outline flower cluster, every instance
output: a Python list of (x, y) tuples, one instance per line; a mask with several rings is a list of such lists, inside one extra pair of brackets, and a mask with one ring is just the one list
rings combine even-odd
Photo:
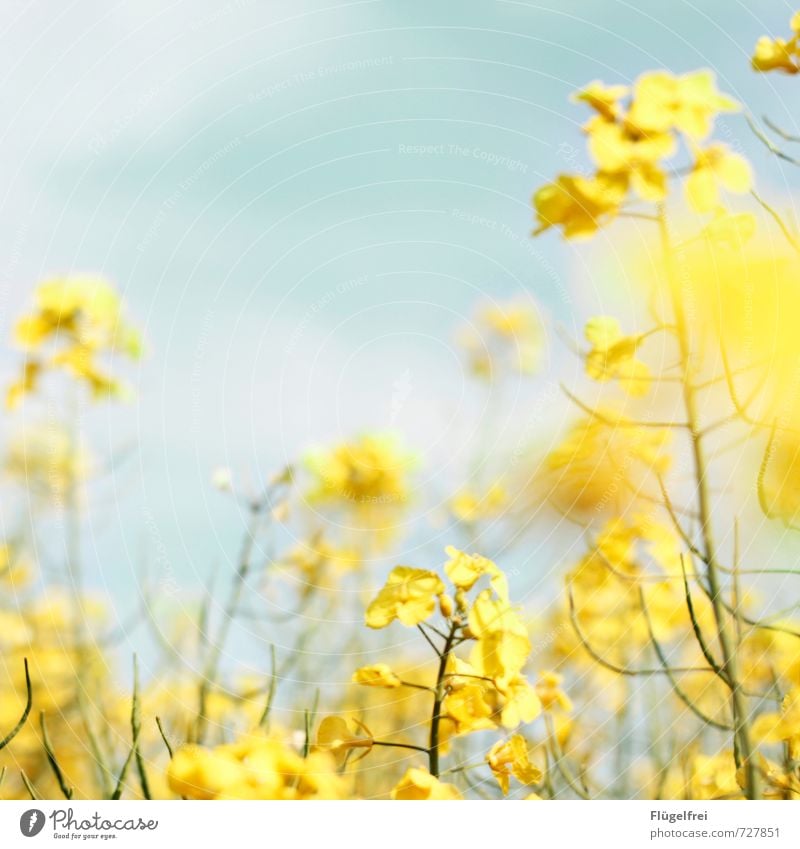
[(245, 799), (278, 800), (339, 799), (347, 797), (347, 782), (337, 774), (332, 758), (321, 752), (311, 753), (304, 757), (284, 741), (261, 734), (249, 734), (233, 743), (209, 748), (193, 745), (184, 746), (175, 752), (168, 769), (168, 781), (172, 791), (186, 798), (197, 799)]
[(141, 355), (142, 347), (139, 332), (125, 320), (122, 302), (112, 285), (102, 278), (85, 276), (45, 279), (36, 290), (34, 311), (17, 322), (14, 340), (27, 353), (21, 377), (7, 391), (7, 407), (16, 408), (26, 394), (36, 391), (42, 375), (48, 371), (63, 370), (89, 387), (94, 398), (125, 395), (124, 385), (107, 373), (99, 361), (103, 355), (120, 354), (135, 359)]
[(763, 36), (756, 43), (751, 63), (754, 70), (761, 72), (778, 71), (789, 74), (796, 74), (800, 69), (800, 11), (791, 17), (790, 26), (793, 35), (788, 39)]
[(721, 144), (706, 144), (717, 114), (739, 110), (738, 103), (717, 91), (713, 74), (708, 71), (698, 71), (678, 78), (662, 70), (641, 75), (631, 90), (624, 86), (607, 86), (595, 81), (574, 96), (576, 100), (587, 104), (596, 114), (583, 126), (597, 171), (591, 176), (564, 174), (536, 191), (534, 201), (538, 222), (536, 235), (552, 227), (561, 227), (565, 238), (587, 238), (620, 214), (630, 202), (638, 200), (654, 203), (663, 202), (668, 194), (668, 175), (666, 162), (676, 154), (681, 139), (693, 160), (685, 184), (687, 200), (698, 212), (713, 212), (720, 207), (720, 187), (738, 194), (750, 190), (751, 178), (749, 165), (742, 157)]

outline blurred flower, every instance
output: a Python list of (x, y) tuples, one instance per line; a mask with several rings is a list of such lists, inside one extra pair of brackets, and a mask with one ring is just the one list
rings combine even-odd
[(550, 711), (556, 708), (568, 713), (573, 710), (573, 703), (561, 687), (563, 676), (551, 671), (542, 671), (534, 689), (545, 711)]
[(494, 483), (483, 493), (471, 487), (465, 487), (458, 491), (449, 502), (450, 509), (454, 517), (461, 522), (470, 523), (494, 518), (501, 514), (509, 499), (508, 493), (504, 486), (499, 481)]
[(534, 304), (528, 301), (510, 301), (506, 303), (485, 305), (478, 310), (473, 322), (461, 328), (456, 339), (468, 357), (471, 371), (477, 376), (486, 379), (498, 378), (507, 373), (529, 375), (535, 373), (540, 366), (544, 344), (544, 332), (538, 312)]
[(538, 221), (535, 236), (555, 226), (561, 226), (566, 239), (581, 239), (590, 237), (617, 215), (627, 192), (627, 180), (619, 175), (599, 173), (595, 177), (589, 178), (577, 175), (559, 175), (555, 182), (539, 188), (534, 194), (533, 201)]
[(307, 465), (315, 478), (308, 498), (313, 502), (328, 503), (358, 509), (379, 506), (387, 507), (403, 505), (407, 502), (409, 495), (407, 478), (413, 459), (401, 450), (393, 436), (377, 435), (362, 435), (354, 441), (337, 445), (329, 449), (315, 449), (307, 455)]
[(13, 436), (9, 443), (4, 462), (5, 472), (18, 483), (38, 496), (57, 503), (63, 502), (72, 489), (90, 476), (94, 464), (88, 451), (64, 428), (58, 425), (48, 423), (28, 425), (24, 431)]
[(460, 792), (454, 785), (441, 782), (424, 769), (411, 767), (408, 770), (400, 781), (392, 791), (391, 798), (397, 800), (459, 800), (463, 798)]
[(333, 759), (325, 753), (315, 751), (304, 758), (284, 743), (261, 735), (253, 734), (244, 737), (234, 743), (215, 747), (211, 749), (190, 745), (179, 748), (170, 762), (167, 774), (169, 785), (175, 793), (190, 799), (265, 799), (282, 800), (305, 799), (341, 799), (346, 797), (347, 784), (345, 780), (336, 774)]
[(646, 395), (650, 388), (651, 374), (646, 364), (636, 358), (637, 351), (643, 339), (641, 335), (623, 336), (618, 321), (612, 317), (600, 316), (588, 320), (585, 329), (585, 337), (593, 347), (586, 356), (586, 372), (593, 379), (601, 382), (617, 379), (624, 391), (633, 396)]
[[(15, 327), (15, 340), (28, 354), (20, 379), (8, 389), (7, 406), (12, 408), (18, 405), (24, 395), (37, 389), (39, 377), (48, 370), (65, 370), (77, 380), (88, 384), (94, 398), (125, 396), (124, 386), (105, 372), (98, 363), (98, 357), (105, 354), (122, 354), (134, 359), (141, 355), (142, 345), (139, 333), (125, 321), (121, 299), (109, 282), (99, 277), (74, 276), (46, 280), (37, 287), (34, 312), (20, 319)], [(49, 345), (52, 349), (48, 355), (43, 349)]]
[(548, 495), (559, 509), (565, 512), (588, 512), (596, 516), (620, 510), (635, 500), (640, 489), (642, 478), (652, 470), (664, 475), (672, 463), (667, 448), (672, 434), (666, 429), (640, 427), (633, 424), (623, 414), (611, 409), (599, 409), (596, 415), (588, 415), (579, 419), (573, 424), (560, 444), (549, 453), (546, 459), (549, 491)]
[(626, 86), (620, 85), (605, 86), (601, 81), (593, 81), (583, 89), (575, 93), (571, 98), (576, 102), (585, 102), (601, 116), (606, 119), (612, 121), (618, 119), (620, 112), (620, 100), (628, 95), (630, 89)]
[(780, 38), (772, 39), (764, 35), (757, 41), (751, 63), (754, 70), (761, 72), (766, 72), (777, 70), (789, 74), (796, 74), (800, 69), (800, 52), (798, 48), (798, 38), (800, 34), (800, 12), (793, 14), (790, 23), (793, 34), (791, 38), (787, 40)]
[(709, 212), (719, 208), (719, 188), (721, 187), (731, 192), (741, 194), (748, 192), (752, 185), (752, 175), (749, 163), (744, 157), (729, 151), (725, 145), (715, 144), (703, 150), (697, 150), (695, 154), (695, 162), (685, 184), (686, 192), (690, 204), (697, 212)]
[(717, 113), (738, 111), (741, 107), (736, 101), (720, 93), (716, 88), (714, 73), (706, 69), (676, 77), (665, 70), (645, 73), (637, 80), (633, 92), (633, 101), (629, 112), (625, 119), (628, 126), (643, 134), (662, 133), (675, 129), (696, 140), (701, 140), (707, 137), (711, 131)]

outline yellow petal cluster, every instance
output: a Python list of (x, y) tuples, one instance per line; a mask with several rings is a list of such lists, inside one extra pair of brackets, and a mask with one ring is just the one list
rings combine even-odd
[[(654, 203), (662, 202), (668, 196), (668, 175), (664, 164), (677, 152), (680, 140), (693, 147), (709, 136), (717, 114), (739, 110), (739, 104), (717, 90), (714, 76), (709, 70), (699, 71), (677, 77), (665, 71), (647, 72), (637, 80), (631, 92), (626, 86), (607, 86), (595, 81), (572, 98), (591, 107), (595, 114), (584, 126), (588, 141), (588, 149), (597, 170), (592, 174), (561, 174), (534, 193), (533, 202), (537, 218), (536, 235), (552, 227), (561, 227), (565, 239), (589, 238), (618, 215), (629, 198)], [(721, 150), (718, 145), (707, 148), (704, 156), (699, 155), (687, 189), (691, 202), (703, 211), (713, 210), (720, 186), (736, 192), (749, 190), (749, 168), (741, 157)]]
[(428, 800), (438, 801), (455, 800), (463, 800), (462, 794), (455, 785), (441, 782), (424, 769), (415, 767), (409, 768), (391, 793), (391, 798), (395, 800), (409, 800), (413, 801)]
[(15, 342), (28, 353), (20, 378), (9, 387), (6, 400), (9, 408), (15, 408), (26, 394), (36, 391), (41, 376), (48, 371), (62, 370), (89, 387), (94, 398), (125, 395), (124, 386), (107, 372), (98, 359), (102, 356), (120, 354), (135, 359), (141, 355), (141, 339), (138, 333), (125, 319), (122, 301), (112, 285), (104, 279), (90, 276), (71, 276), (45, 280), (36, 289), (34, 311), (20, 319), (15, 328)]
[(494, 744), (486, 756), (486, 760), (505, 796), (510, 790), (510, 780), (512, 776), (524, 785), (538, 784), (542, 779), (542, 772), (531, 762), (526, 739), (519, 734), (515, 734), (506, 740), (500, 740)]
[(385, 584), (376, 597), (369, 605), (366, 612), (366, 623), (368, 627), (376, 629), (384, 628), (396, 619), (406, 626), (414, 626), (424, 621), (434, 613), (436, 606), (436, 599), (444, 593), (445, 588), (443, 582), (434, 572), (405, 566), (398, 566), (393, 569)]
[(763, 36), (757, 40), (751, 62), (752, 68), (759, 72), (779, 71), (788, 74), (796, 74), (800, 69), (800, 12), (793, 15), (789, 24), (793, 35), (788, 39)]
[(623, 336), (618, 320), (607, 316), (599, 316), (588, 320), (585, 329), (585, 337), (592, 346), (585, 359), (587, 373), (592, 379), (602, 382), (616, 379), (625, 392), (634, 397), (644, 396), (650, 390), (651, 372), (647, 365), (635, 356), (642, 341), (642, 336)]
[(274, 800), (343, 799), (347, 794), (347, 783), (336, 771), (333, 759), (327, 753), (315, 752), (303, 757), (283, 742), (260, 735), (248, 735), (234, 743), (208, 748), (189, 744), (176, 751), (168, 769), (168, 783), (173, 792), (187, 798), (209, 800), (251, 799)]

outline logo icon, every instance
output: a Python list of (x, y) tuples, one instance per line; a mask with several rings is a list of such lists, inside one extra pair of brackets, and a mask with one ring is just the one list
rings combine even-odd
[(29, 809), (23, 813), (20, 819), (20, 831), (24, 836), (31, 837), (38, 835), (44, 827), (45, 821), (45, 815), (41, 810), (35, 809)]

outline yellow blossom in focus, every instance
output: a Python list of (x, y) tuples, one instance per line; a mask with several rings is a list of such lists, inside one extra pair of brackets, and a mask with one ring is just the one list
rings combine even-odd
[(352, 678), (353, 683), (367, 686), (389, 688), (396, 688), (401, 686), (401, 680), (391, 669), (387, 664), (378, 663), (374, 665), (362, 667), (356, 670)]
[(385, 585), (368, 607), (366, 613), (366, 624), (371, 628), (379, 629), (387, 626), (396, 619), (406, 626), (414, 626), (424, 621), (433, 614), (436, 606), (436, 598), (444, 593), (445, 588), (440, 578), (433, 572), (399, 565), (392, 570)]
[(493, 561), (478, 554), (469, 555), (453, 546), (446, 547), (446, 553), (450, 559), (445, 564), (444, 569), (447, 576), (455, 587), (468, 592), (482, 576), (489, 574), (491, 587), (500, 599), (508, 601), (508, 589), (506, 577)]
[(635, 397), (644, 395), (649, 391), (651, 376), (650, 370), (646, 364), (635, 357), (643, 336), (624, 336), (616, 319), (604, 315), (588, 320), (585, 329), (585, 335), (592, 347), (586, 357), (586, 370), (591, 379), (603, 382), (616, 378), (627, 393)]
[(459, 800), (463, 798), (458, 788), (454, 785), (441, 782), (424, 769), (412, 767), (408, 769), (404, 776), (391, 792), (391, 798), (395, 800)]
[(730, 151), (725, 145), (716, 144), (696, 152), (695, 163), (685, 183), (686, 192), (690, 204), (697, 212), (709, 212), (719, 208), (719, 187), (735, 193), (742, 194), (748, 192), (752, 185), (752, 176), (749, 164), (745, 158)]
[(524, 785), (536, 784), (542, 780), (542, 773), (535, 765), (531, 763), (526, 740), (518, 733), (505, 740), (501, 740), (494, 744), (486, 756), (486, 760), (501, 788), (504, 795), (508, 795), (511, 775)]
[[(317, 732), (315, 750), (330, 753), (341, 767), (352, 752), (359, 752), (362, 757), (370, 752), (374, 743), (372, 735), (364, 725), (356, 720), (349, 720), (337, 714), (323, 718)], [(356, 726), (354, 731), (351, 726)]]

